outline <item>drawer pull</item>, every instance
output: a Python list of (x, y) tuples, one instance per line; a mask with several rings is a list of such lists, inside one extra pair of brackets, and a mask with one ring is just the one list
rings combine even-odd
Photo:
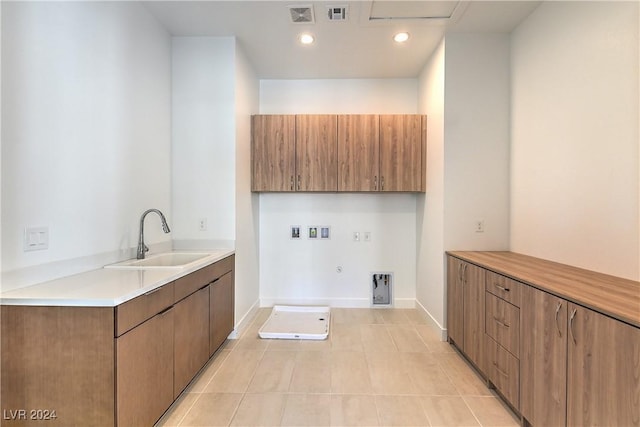
[(156, 288), (144, 293), (145, 297), (146, 296), (150, 295), (159, 291), (164, 287), (162, 286)]
[(494, 361), (493, 364), (497, 372), (506, 377), (507, 378), (509, 378), (509, 374), (500, 369), (498, 364)]
[(511, 326), (505, 323), (500, 319), (494, 316), (493, 318), (495, 322), (504, 327), (508, 328)]
[(562, 302), (559, 302), (556, 309), (555, 314), (556, 327), (560, 338), (561, 337), (562, 337), (561, 331), (559, 325), (558, 318), (559, 312), (562, 306)]
[(511, 290), (508, 288), (506, 288), (499, 285), (498, 284), (494, 284), (494, 286), (504, 292), (508, 292)]

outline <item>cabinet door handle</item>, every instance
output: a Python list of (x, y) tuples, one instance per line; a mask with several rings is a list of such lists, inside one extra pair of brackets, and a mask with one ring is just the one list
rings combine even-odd
[(294, 189), (294, 178), (292, 174), (290, 177), (290, 191), (293, 191)]
[(507, 292), (511, 291), (509, 290), (511, 289), (507, 288), (501, 286), (497, 284), (494, 284), (494, 286), (502, 291)]
[(555, 317), (556, 327), (560, 338), (561, 337), (562, 337), (561, 331), (559, 325), (559, 319), (558, 321), (559, 312), (562, 306), (562, 302), (559, 302), (556, 309), (555, 313)]
[(300, 191), (301, 189), (301, 177), (299, 174), (297, 177), (297, 190)]
[(465, 263), (463, 266), (462, 279), (465, 284), (467, 281), (466, 273), (468, 264)]
[(155, 293), (159, 291), (164, 287), (162, 286), (160, 286), (156, 288), (144, 293), (145, 296), (147, 296)]
[(381, 182), (381, 191), (384, 191), (384, 177), (382, 176), (380, 180)]
[(576, 341), (573, 329), (573, 321), (575, 316), (577, 312), (577, 309), (573, 309), (573, 310), (570, 317), (569, 328), (572, 339), (575, 345), (578, 342)]
[(499, 373), (507, 378), (509, 378), (509, 374), (500, 369), (498, 364), (494, 361), (493, 364), (497, 372), (499, 372)]
[(378, 175), (374, 176), (374, 190), (377, 191), (378, 189), (378, 178), (377, 176)]
[(510, 326), (510, 325), (505, 323), (500, 319), (494, 316), (493, 318), (495, 322), (504, 327), (509, 328)]

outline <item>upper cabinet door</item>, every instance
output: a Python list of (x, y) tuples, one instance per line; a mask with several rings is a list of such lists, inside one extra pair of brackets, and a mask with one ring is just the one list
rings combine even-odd
[(338, 191), (353, 191), (358, 192), (379, 191), (379, 115), (339, 115), (338, 120)]
[(252, 119), (252, 191), (295, 191), (295, 115), (254, 115)]
[(296, 187), (298, 191), (321, 191), (334, 192), (338, 190), (337, 179), (337, 115), (298, 115), (296, 119)]
[(425, 134), (426, 124), (422, 115), (380, 115), (380, 191), (402, 191), (415, 192), (424, 191), (423, 164)]

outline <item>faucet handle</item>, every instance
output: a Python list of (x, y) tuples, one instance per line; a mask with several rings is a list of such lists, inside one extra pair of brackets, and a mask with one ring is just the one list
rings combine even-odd
[(144, 246), (144, 252), (148, 252), (149, 250), (148, 246), (146, 244), (142, 245)]

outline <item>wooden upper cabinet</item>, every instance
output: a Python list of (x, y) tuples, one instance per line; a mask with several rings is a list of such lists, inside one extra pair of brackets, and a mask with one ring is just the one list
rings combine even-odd
[(254, 115), (252, 119), (252, 191), (295, 191), (294, 184), (295, 174), (295, 115)]
[(364, 192), (377, 191), (400, 192), (424, 192), (426, 172), (426, 116), (417, 115), (254, 115), (252, 119), (252, 191), (261, 192)]
[(301, 191), (327, 191), (334, 192), (338, 190), (337, 181), (337, 115), (297, 115), (296, 120), (296, 190)]
[(354, 191), (358, 192), (379, 191), (379, 163), (380, 159), (379, 144), (379, 115), (339, 115), (338, 120), (338, 191)]
[(425, 170), (424, 159), (426, 148), (422, 146), (425, 139), (426, 119), (422, 115), (380, 115), (380, 191), (396, 191), (419, 192), (425, 190), (425, 179), (423, 175)]

